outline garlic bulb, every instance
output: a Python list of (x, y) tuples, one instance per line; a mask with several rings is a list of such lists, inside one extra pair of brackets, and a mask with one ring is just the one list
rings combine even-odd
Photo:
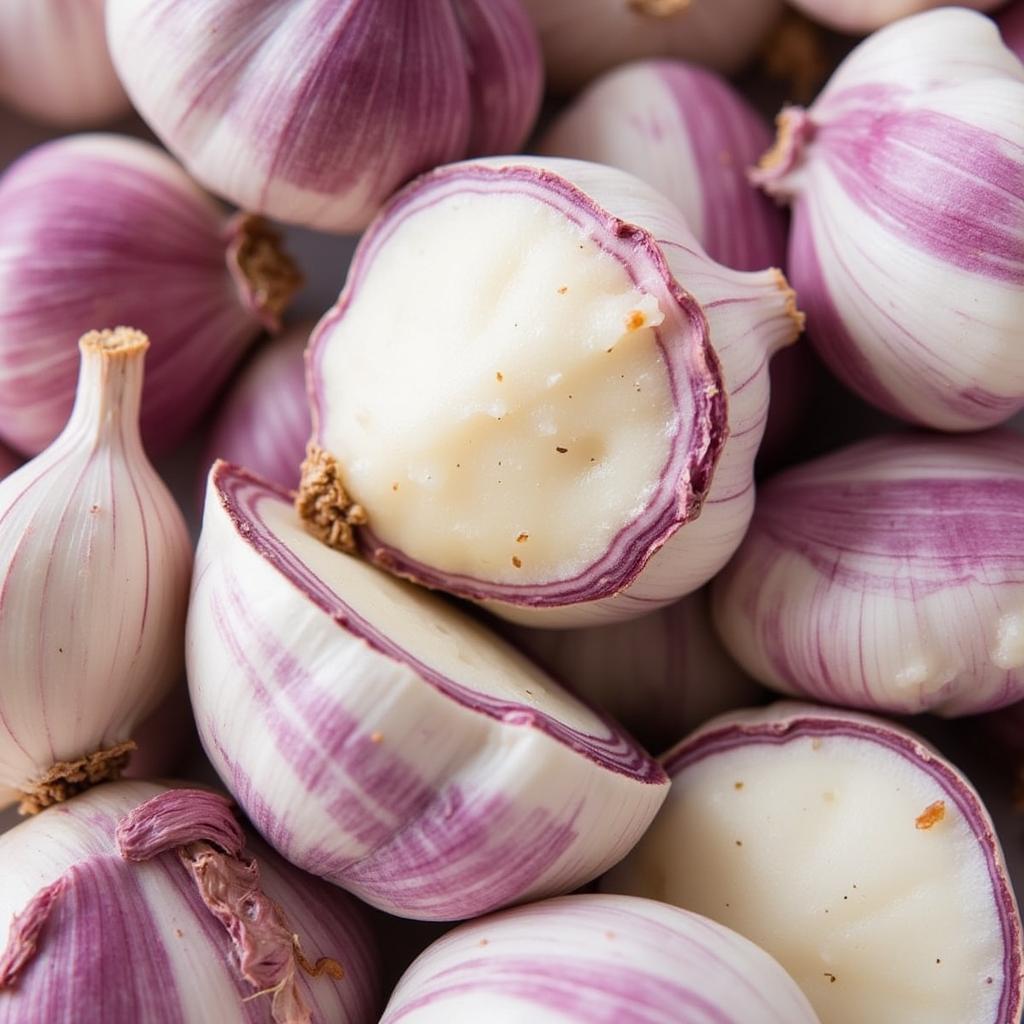
[(112, 65), (107, 48), (104, 20), (104, 0), (4, 0), (0, 5), (0, 99), (21, 112), (42, 121), (69, 127), (84, 126), (111, 120), (130, 110), (130, 103)]
[(0, 1023), (47, 1022), (51, 1024), (178, 1024), (182, 1022), (309, 1024), (313, 1021), (341, 1024), (368, 1024), (378, 1018), (379, 965), (371, 936), (359, 908), (342, 893), (286, 865), (257, 840), (244, 834), (231, 816), (228, 801), (215, 793), (139, 782), (123, 782), (99, 787), (20, 825), (0, 837), (0, 929), (10, 922), (6, 950), (0, 933)]
[(374, 906), (405, 917), (448, 921), (576, 888), (620, 860), (646, 829), (666, 794), (660, 768), (619, 729), (574, 700), (528, 660), (447, 603), (341, 552), (331, 551), (305, 531), (288, 494), (239, 469), (218, 462), (211, 474), (188, 620), (187, 658), (191, 697), (204, 747), (219, 775), (266, 839), (292, 863), (348, 889)]
[[(308, 359), (315, 446), (301, 493), (310, 528), (343, 538), (363, 517), (359, 541), (368, 557), (402, 576), (485, 603), (501, 616), (531, 624), (566, 627), (640, 616), (700, 587), (723, 566), (743, 536), (753, 505), (752, 467), (768, 408), (768, 359), (797, 336), (802, 322), (785, 279), (777, 269), (748, 275), (721, 267), (703, 253), (673, 205), (636, 178), (615, 169), (577, 161), (522, 157), (456, 164), (422, 177), (393, 199), (360, 242), (343, 295), (312, 334)], [(349, 522), (343, 504), (329, 511), (338, 495), (350, 495), (361, 513)]]
[(142, 413), (143, 438), (150, 452), (170, 451), (200, 419), (240, 356), (264, 327), (274, 330), (300, 279), (292, 263), (279, 251), (277, 238), (260, 220), (240, 215), (229, 220), (166, 154), (151, 144), (111, 135), (72, 136), (38, 147), (12, 165), (0, 181), (0, 438), (31, 455), (53, 440), (66, 420), (73, 402), (76, 356), (71, 340), (94, 323), (133, 323), (153, 338)]
[[(830, 28), (849, 33), (867, 33), (901, 19), (930, 9), (947, 5), (949, 0), (790, 0), (792, 6), (803, 12), (816, 21)], [(979, 11), (993, 11), (1006, 0), (959, 0), (958, 6)]]
[(506, 635), (572, 691), (614, 717), (650, 750), (664, 750), (714, 715), (758, 701), (766, 692), (735, 663), (718, 640), (712, 625), (707, 591), (703, 590), (636, 620), (582, 629), (554, 630), (507, 626)]
[(261, 346), (236, 379), (221, 406), (206, 445), (206, 454), (201, 463), (203, 494), (209, 469), (217, 458), (242, 466), (283, 487), (294, 488), (299, 484), (299, 470), (311, 432), (309, 404), (305, 384), (304, 352), (313, 324), (306, 322), (295, 326)]
[(119, 771), (127, 758), (135, 726), (156, 707), (180, 675), (191, 548), (182, 515), (145, 456), (137, 430), (146, 338), (137, 331), (120, 328), (86, 335), (81, 339), (81, 371), (74, 409), (65, 429), (49, 448), (0, 483), (0, 662), (4, 670), (0, 693), (0, 807), (21, 797), (23, 810), (33, 811)]
[(895, 416), (945, 430), (969, 430), (998, 424), (1024, 406), (1024, 350), (1019, 341), (1024, 312), (1024, 65), (1004, 47), (992, 22), (979, 14), (952, 7), (908, 18), (876, 33), (845, 60), (810, 109), (788, 108), (780, 117), (780, 141), (755, 175), (769, 193), (794, 205), (788, 270), (807, 314), (809, 334), (829, 368), (855, 392)]
[(651, 185), (678, 206), (697, 241), (713, 260), (734, 269), (751, 271), (782, 266), (785, 258), (786, 225), (782, 211), (748, 183), (747, 172), (771, 143), (771, 136), (762, 119), (727, 81), (714, 73), (680, 61), (648, 60), (616, 68), (595, 81), (561, 114), (541, 140), (538, 150), (545, 155), (586, 160), (623, 169)]
[(397, 4), (366, 0), (313, 4), (263, 0), (257, 18), (250, 7), (228, 0), (107, 0), (108, 32), (115, 65), (140, 114), (202, 184), (243, 207), (288, 222), (330, 231), (357, 231), (366, 225), (383, 201), (399, 186), (421, 171), (465, 156), (518, 150), (534, 123), (542, 93), (542, 65), (535, 35), (519, 0), (415, 0)]
[(738, 553), (714, 585), (714, 620), (729, 651), (754, 677), (783, 692), (850, 706), (904, 713), (928, 711), (948, 716), (973, 714), (1024, 699), (1024, 437), (995, 433), (958, 438), (910, 435), (874, 438), (793, 469), (764, 484), (750, 529)]
[(636, 58), (670, 56), (694, 61), (727, 73), (737, 71), (754, 53), (782, 12), (782, 0), (554, 0), (523, 0), (540, 34), (549, 85), (556, 93), (572, 93), (599, 73)]
[(958, 770), (908, 731), (881, 720), (848, 712), (784, 703), (759, 711), (738, 712), (711, 722), (662, 758), (673, 780), (666, 806), (634, 852), (602, 881), (602, 890), (659, 899), (707, 916), (757, 943), (789, 972), (827, 1024), (1016, 1024), (1022, 1008), (1021, 922), (994, 827), (975, 790)]
[(1016, 0), (1000, 15), (998, 22), (1004, 42), (1018, 57), (1024, 60), (1024, 2)]
[(563, 897), (499, 913), (458, 927), (435, 942), (405, 972), (390, 1000), (380, 1024), (468, 1024), (472, 1021), (543, 1024), (592, 1024), (596, 1021), (739, 1024), (818, 1024), (818, 1018), (795, 983), (771, 957), (739, 935), (703, 917), (652, 901), (630, 897), (589, 894)]

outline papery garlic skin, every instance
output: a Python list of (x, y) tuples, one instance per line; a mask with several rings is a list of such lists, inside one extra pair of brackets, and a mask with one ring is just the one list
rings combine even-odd
[[(248, 1024), (285, 1020), (271, 1013), (272, 993), (257, 993), (241, 975), (230, 935), (204, 902), (177, 853), (170, 851), (142, 863), (129, 862), (119, 853), (114, 831), (143, 802), (169, 792), (164, 786), (143, 782), (120, 782), (99, 787), (14, 828), (0, 838), (0, 953), (12, 922), (45, 887), (65, 880), (38, 938), (34, 953), (9, 988), (0, 988), (0, 1023), (13, 1024), (35, 1021), (70, 1024), (92, 1021), (110, 1024), (175, 1024), (184, 1021)], [(300, 996), (313, 1014), (291, 1017), (291, 1021), (367, 1024), (377, 1018), (380, 968), (370, 932), (356, 904), (342, 893), (288, 866), (256, 838), (246, 837), (246, 849), (258, 862), (260, 886), (298, 936), (302, 950), (312, 962), (328, 956), (344, 968), (343, 980), (297, 974)], [(267, 961), (280, 954), (269, 946), (262, 951)]]
[(243, 217), (228, 218), (163, 151), (148, 143), (105, 133), (67, 137), (38, 147), (12, 165), (0, 181), (0, 437), (27, 455), (40, 451), (59, 433), (72, 407), (77, 357), (73, 340), (94, 324), (131, 323), (152, 337), (142, 415), (142, 431), (148, 449), (154, 453), (171, 450), (199, 420), (239, 358), (263, 328), (276, 329), (280, 315), (301, 279), (259, 220)]
[(634, 852), (602, 881), (602, 890), (660, 899), (706, 915), (754, 941), (791, 973), (823, 1021), (835, 1024), (1014, 1024), (1020, 1017), (1022, 993), (1021, 922), (994, 827), (975, 790), (959, 771), (908, 731), (881, 720), (843, 711), (782, 702), (767, 709), (725, 715), (707, 725), (662, 758), (674, 782), (663, 810)]
[(104, 0), (5, 0), (0, 6), (0, 101), (37, 120), (65, 127), (81, 127), (106, 122), (128, 112), (130, 103), (113, 67), (107, 48), (104, 18)]
[(299, 469), (312, 428), (305, 378), (304, 352), (313, 324), (308, 322), (295, 325), (259, 348), (239, 374), (222, 404), (212, 428), (201, 464), (203, 495), (210, 466), (219, 458), (244, 467), (282, 487), (295, 488), (299, 481)]
[(287, 494), (241, 470), (219, 462), (212, 471), (188, 620), (187, 658), (191, 697), (204, 747), (220, 777), (267, 840), (295, 865), (336, 883), (391, 914), (429, 920), (453, 920), (576, 888), (619, 860), (643, 833), (665, 796), (665, 780), (658, 766), (617, 727), (583, 706), (496, 636), (446, 603), (349, 555), (329, 550), (304, 530)]
[(22, 797), (29, 810), (61, 797), (61, 776), (43, 783), (58, 764), (71, 764), (131, 740), (136, 726), (159, 704), (182, 671), (182, 644), (192, 549), (181, 513), (143, 451), (137, 428), (146, 339), (137, 332), (121, 329), (84, 336), (81, 343), (82, 364), (75, 407), (64, 431), (49, 448), (0, 483), (0, 662), (4, 670), (0, 693), (0, 807)]
[(1024, 699), (1024, 438), (1009, 432), (956, 438), (915, 435), (878, 437), (794, 468), (763, 484), (751, 527), (740, 550), (713, 586), (714, 621), (728, 650), (755, 678), (782, 692), (849, 706), (903, 713), (929, 712), (950, 716), (979, 713)]
[(725, 78), (698, 66), (670, 60), (646, 60), (616, 68), (595, 81), (563, 111), (542, 138), (537, 151), (548, 156), (585, 160), (617, 167), (642, 179), (677, 205), (697, 241), (713, 260), (733, 269), (754, 271), (784, 265), (787, 227), (782, 211), (748, 183), (747, 171), (771, 144), (770, 132), (761, 117)]
[[(849, 33), (868, 33), (903, 18), (937, 7), (948, 6), (947, 0), (789, 0), (793, 6), (818, 22), (830, 28)], [(964, 0), (956, 6), (981, 11), (993, 11), (1002, 4), (1005, 0)]]
[(1020, 58), (1024, 61), (1024, 4), (1018, 0), (1010, 4), (997, 20), (1005, 44)]
[(336, 460), (347, 491), (370, 518), (359, 539), (368, 556), (399, 575), (482, 602), (501, 616), (530, 624), (565, 627), (637, 617), (700, 587), (724, 564), (742, 537), (753, 506), (752, 466), (768, 409), (768, 359), (798, 335), (802, 321), (785, 279), (777, 269), (747, 275), (718, 266), (701, 251), (675, 207), (643, 183), (619, 170), (578, 161), (521, 157), (489, 159), (445, 167), (423, 177), (394, 198), (359, 244), (343, 294), (313, 332), (308, 359), (315, 443)]
[(595, 1021), (712, 1021), (729, 1024), (817, 1024), (818, 1018), (796, 985), (771, 957), (737, 934), (702, 917), (654, 901), (622, 896), (586, 894), (558, 898), (506, 911), (462, 925), (428, 947), (406, 971), (393, 994), (380, 1024), (446, 1024), (474, 1021), (514, 1024), (527, 1020), (541, 1024), (591, 1024)]
[(780, 116), (780, 141), (754, 176), (769, 193), (794, 205), (788, 270), (808, 316), (808, 333), (827, 365), (846, 385), (883, 410), (909, 421), (953, 432), (997, 425), (1024, 407), (1024, 349), (1019, 342), (1024, 302), (1024, 65), (1003, 45), (991, 20), (963, 9), (944, 9), (908, 18), (876, 33), (845, 60), (810, 109), (789, 108)]
[(282, 0), (108, 0), (108, 31), (115, 64), (140, 114), (202, 184), (240, 206), (287, 222), (329, 231), (360, 231), (392, 192), (417, 173), (461, 157), (519, 149), (533, 125), (542, 95), (542, 63), (535, 35), (518, 0), (413, 0), (399, 4), (365, 0), (300, 5)]
[(676, 57), (699, 63), (725, 73), (736, 72), (751, 58), (783, 11), (781, 0), (557, 0), (523, 0), (540, 34), (550, 89), (561, 94), (572, 93), (600, 73), (634, 59), (654, 57)]
[(515, 644), (538, 661), (553, 677), (621, 723), (651, 751), (664, 750), (715, 715), (757, 702), (766, 693), (728, 654), (715, 633), (711, 620), (708, 591), (702, 590), (653, 613), (634, 620), (582, 629), (554, 630), (509, 626), (503, 631)]

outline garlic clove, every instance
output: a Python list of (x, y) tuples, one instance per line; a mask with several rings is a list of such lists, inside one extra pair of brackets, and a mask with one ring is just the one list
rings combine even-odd
[(130, 752), (135, 728), (158, 704), (180, 676), (191, 546), (180, 511), (145, 457), (137, 427), (147, 338), (135, 330), (119, 328), (85, 335), (80, 342), (81, 370), (74, 409), (65, 429), (49, 448), (0, 483), (0, 660), (5, 672), (0, 694), (0, 799), (6, 804), (20, 795), (24, 811), (34, 811), (121, 770)]
[[(933, 8), (946, 6), (946, 0), (790, 0), (793, 6), (818, 22), (830, 28), (847, 33), (867, 33), (901, 19)], [(979, 11), (991, 11), (999, 7), (1003, 0), (963, 0), (958, 6)]]
[(542, 93), (542, 68), (536, 38), (518, 0), (469, 0), (384, 4), (376, 0), (355, 0), (324, 6), (265, 0), (258, 18), (229, 0), (108, 0), (108, 33), (115, 65), (140, 114), (200, 182), (237, 205), (286, 221), (332, 232), (363, 229), (389, 194), (414, 175), (441, 163), (484, 152), (514, 151), (523, 143), (536, 117)]
[(908, 731), (881, 720), (845, 711), (782, 703), (766, 709), (722, 716), (691, 736), (662, 759), (673, 780), (668, 801), (637, 849), (602, 881), (602, 890), (656, 898), (706, 915), (757, 943), (791, 973), (823, 1021), (833, 1024), (976, 1024), (1017, 1021), (1022, 1005), (1021, 923), (992, 821), (971, 785), (955, 768)]
[(1024, 604), (1024, 440), (1014, 434), (996, 432), (960, 438), (911, 435), (878, 437), (789, 470), (764, 484), (750, 529), (734, 560), (713, 584), (714, 621), (728, 650), (755, 678), (783, 692), (849, 706), (901, 713), (934, 712), (948, 717), (977, 713), (1024, 699), (1024, 660), (1018, 657), (1017, 627)]
[(643, 832), (666, 794), (662, 771), (625, 734), (565, 693), (532, 663), (451, 606), (350, 556), (326, 549), (302, 527), (288, 495), (244, 471), (218, 462), (211, 474), (188, 623), (187, 656), (190, 690), (202, 741), (215, 768), (265, 838), (294, 864), (342, 886), (375, 906), (406, 917), (448, 921), (578, 887), (621, 858)]
[(589, 894), (557, 898), (495, 914), (457, 927), (430, 946), (406, 971), (393, 994), (380, 1024), (433, 1024), (474, 1020), (512, 1024), (526, 1020), (540, 1024), (591, 1024), (595, 1021), (719, 1021), (725, 1024), (817, 1024), (818, 1018), (796, 985), (771, 957), (737, 934), (703, 917), (650, 900), (621, 896)]
[(315, 1021), (363, 1024), (375, 1018), (379, 997), (379, 963), (370, 932), (357, 906), (342, 893), (286, 865), (257, 839), (244, 834), (231, 817), (229, 802), (218, 794), (135, 781), (101, 786), (0, 835), (0, 933), (7, 937), (7, 949), (0, 948), (0, 1023), (30, 1021), (168, 1024), (179, 1021), (215, 1021), (226, 1024), (263, 1020), (284, 1024)]
[(142, 416), (143, 435), (150, 452), (170, 451), (201, 418), (239, 358), (264, 327), (274, 331), (301, 278), (274, 234), (261, 220), (241, 214), (228, 219), (165, 152), (150, 144), (113, 135), (91, 134), (63, 138), (36, 148), (8, 168), (0, 181), (0, 362), (0, 437), (21, 451), (34, 455), (52, 441), (66, 420), (73, 401), (76, 355), (70, 341), (91, 323), (135, 323), (155, 340), (149, 361)]
[[(416, 581), (483, 602), (501, 616), (532, 624), (573, 626), (638, 616), (701, 586), (725, 563), (743, 534), (753, 506), (752, 466), (768, 409), (768, 359), (797, 336), (803, 321), (784, 277), (775, 269), (747, 275), (718, 266), (702, 252), (675, 208), (641, 181), (611, 168), (575, 161), (521, 157), (489, 159), (438, 169), (396, 196), (360, 243), (342, 296), (311, 337), (308, 364), (318, 462), (301, 492), (304, 507), (328, 508), (338, 483), (370, 521), (357, 529), (363, 550), (380, 565)], [(331, 520), (309, 516), (322, 535), (331, 532)], [(444, 388), (424, 388), (440, 374)]]

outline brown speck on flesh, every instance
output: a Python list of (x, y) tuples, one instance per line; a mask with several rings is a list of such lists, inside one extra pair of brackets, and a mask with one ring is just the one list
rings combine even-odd
[(560, 446), (556, 446), (556, 452), (562, 454), (567, 453), (568, 449), (565, 447)]
[(835, 983), (837, 979), (836, 975), (830, 972), (824, 972), (824, 976), (828, 978), (831, 983)]
[(479, 941), (479, 945), (482, 947), (486, 946), (489, 944), (489, 940), (485, 938)]
[(627, 315), (625, 321), (626, 330), (632, 332), (638, 330), (645, 326), (646, 322), (645, 314), (639, 310), (632, 310)]
[(738, 847), (742, 847), (743, 844), (742, 841), (737, 839), (736, 841), (735, 839), (735, 845)]
[(606, 931), (604, 934), (607, 939), (612, 940), (616, 937), (615, 933), (612, 931)]
[(829, 802), (835, 802), (835, 794), (831, 791), (825, 791), (822, 795), (824, 801)]
[(514, 567), (518, 569), (522, 567), (522, 563), (521, 559), (517, 556), (512, 556), (511, 560)]
[(941, 958), (936, 958), (935, 962), (937, 965), (942, 963)]
[(734, 783), (734, 789), (738, 791), (744, 789), (744, 784), (741, 780)]
[(822, 740), (817, 737), (811, 739), (811, 749), (815, 751), (820, 750), (822, 745)]
[(177, 937), (182, 938), (184, 935), (183, 931), (180, 929), (176, 928), (175, 931)]
[(497, 371), (495, 376), (498, 382), (502, 382), (504, 379), (503, 373), (501, 371)]
[(374, 731), (370, 734), (369, 738), (372, 743), (377, 744), (381, 743), (383, 739), (383, 734), (378, 731)]
[(568, 291), (568, 286), (564, 285), (557, 289), (559, 295), (565, 295)]
[(397, 492), (399, 489), (399, 483), (397, 482), (393, 482), (391, 488), (393, 492)]
[(90, 513), (95, 515), (100, 511), (100, 507), (97, 503), (90, 506)]
[(993, 982), (993, 978), (991, 977), (986, 977), (986, 984), (987, 984), (991, 985)]
[(915, 828), (919, 830), (927, 830), (943, 820), (945, 816), (945, 802), (941, 800), (931, 803), (915, 820)]
[(529, 538), (529, 534), (525, 532), (521, 532), (516, 538), (516, 543), (522, 543), (526, 542)]

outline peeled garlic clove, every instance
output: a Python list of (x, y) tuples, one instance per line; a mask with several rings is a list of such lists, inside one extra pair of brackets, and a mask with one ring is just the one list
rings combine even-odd
[(153, 337), (142, 412), (143, 437), (150, 452), (170, 451), (200, 419), (240, 356), (264, 327), (274, 329), (301, 280), (292, 262), (279, 250), (277, 236), (256, 217), (227, 217), (164, 152), (150, 144), (116, 136), (98, 134), (69, 137), (38, 147), (12, 165), (0, 181), (0, 438), (31, 455), (52, 441), (66, 420), (73, 402), (76, 358), (72, 340), (93, 323), (132, 323)]
[(1024, 350), (1019, 341), (1024, 316), (1024, 247), (1021, 230), (1024, 191), (1024, 65), (1004, 47), (990, 19), (965, 10), (945, 9), (906, 19), (876, 33), (845, 60), (810, 109), (789, 108), (780, 115), (780, 139), (754, 176), (771, 195), (794, 204), (788, 270), (807, 314), (809, 334), (828, 367), (853, 390), (885, 411), (910, 421), (945, 430), (969, 430), (999, 424), (1024, 406)]
[[(949, 0), (790, 0), (793, 6), (818, 22), (830, 28), (849, 33), (868, 33), (898, 20), (933, 8), (946, 6)], [(962, 0), (958, 6), (979, 11), (993, 11), (1005, 0)]]
[(713, 630), (707, 592), (703, 590), (636, 620), (582, 629), (553, 630), (506, 626), (505, 634), (567, 687), (618, 720), (650, 750), (664, 750), (713, 716), (757, 701), (765, 692), (728, 655)]
[(186, 1020), (241, 1024), (256, 1020), (287, 1024), (308, 1024), (313, 1021), (365, 1024), (376, 1019), (380, 971), (372, 938), (358, 907), (341, 892), (293, 869), (235, 823), (227, 800), (215, 793), (140, 782), (122, 782), (99, 787), (12, 829), (0, 842), (0, 1023), (21, 1024), (28, 1021), (169, 1024)]
[(541, 36), (549, 87), (561, 94), (572, 93), (600, 73), (633, 59), (665, 56), (691, 60), (726, 73), (738, 71), (754, 53), (782, 12), (782, 0), (557, 0), (523, 0)]
[(0, 483), (0, 662), (4, 671), (0, 693), (0, 807), (21, 798), (24, 811), (35, 811), (105, 777), (115, 777), (127, 758), (136, 726), (152, 711), (179, 678), (192, 547), (179, 509), (147, 460), (137, 430), (147, 338), (135, 330), (120, 328), (86, 335), (80, 342), (81, 370), (75, 406), (66, 428), (49, 448)]
[(595, 81), (563, 112), (542, 138), (538, 151), (551, 156), (581, 159), (614, 166), (637, 176), (676, 204), (700, 245), (714, 261), (735, 269), (752, 271), (784, 265), (786, 228), (783, 212), (749, 184), (747, 170), (771, 144), (770, 132), (761, 118), (727, 80), (714, 73), (679, 61), (647, 60), (614, 69)]
[(570, 626), (637, 617), (699, 587), (720, 569), (740, 541), (753, 506), (752, 466), (768, 409), (768, 359), (797, 336), (802, 322), (787, 282), (777, 269), (748, 275), (721, 267), (704, 254), (673, 205), (636, 178), (615, 169), (577, 161), (520, 157), (452, 165), (422, 177), (392, 200), (359, 245), (342, 296), (311, 337), (308, 361), (316, 447), (301, 491), (307, 520), (328, 540), (351, 533), (343, 510), (324, 514), (338, 485), (370, 518), (359, 539), (368, 556), (401, 576), (483, 602), (504, 617), (532, 624)]
[(1021, 923), (993, 823), (972, 786), (954, 767), (909, 732), (881, 720), (849, 712), (782, 703), (767, 709), (726, 715), (698, 731), (662, 759), (674, 781), (663, 811), (634, 852), (602, 881), (603, 890), (661, 899), (707, 916), (757, 943), (791, 973), (823, 1021), (835, 1024), (1009, 1024), (1019, 1019), (1022, 1001)]
[(590, 894), (563, 897), (513, 909), (459, 926), (429, 947), (404, 973), (384, 1013), (381, 1024), (457, 1024), (472, 1021), (549, 1024), (591, 1024), (595, 1021), (711, 1021), (730, 1024), (816, 1024), (819, 1020), (794, 982), (771, 957), (739, 935), (707, 919), (654, 901), (622, 896)]
[(1024, 60), (1024, 4), (1020, 0), (1016, 0), (999, 17), (998, 22), (1004, 42), (1018, 57)]
[(519, 0), (419, 0), (395, 5), (366, 0), (324, 5), (295, 4), (289, 0), (263, 0), (259, 17), (231, 0), (107, 0), (108, 32), (115, 65), (140, 114), (201, 183), (243, 207), (288, 222), (330, 231), (360, 231), (394, 189), (421, 171), (470, 155), (518, 150), (534, 123), (542, 93), (542, 65), (535, 35)]
[(201, 464), (203, 493), (210, 465), (218, 458), (244, 467), (282, 487), (295, 488), (299, 482), (299, 470), (312, 429), (305, 380), (304, 352), (313, 324), (306, 322), (295, 326), (261, 346), (240, 373), (223, 402), (212, 429)]
[(104, 18), (104, 0), (5, 0), (0, 6), (0, 99), (22, 113), (41, 121), (68, 127), (80, 127), (109, 121), (129, 111), (130, 104), (111, 62), (107, 48)]
[(220, 462), (212, 470), (188, 622), (187, 657), (191, 696), (202, 740), (214, 767), (264, 837), (295, 865), (337, 883), (375, 906), (406, 917), (448, 920), (474, 916), (507, 904), (572, 890), (619, 860), (643, 833), (666, 795), (663, 772), (626, 735), (566, 694), (532, 663), (450, 605), (343, 553), (329, 550), (305, 531), (285, 492)]
[(737, 555), (714, 585), (714, 620), (728, 650), (756, 678), (783, 692), (849, 706), (905, 713), (928, 711), (948, 716), (977, 713), (1024, 699), (1024, 441), (1014, 434), (996, 433), (959, 438), (916, 435), (879, 437), (794, 468), (763, 485), (751, 527)]

